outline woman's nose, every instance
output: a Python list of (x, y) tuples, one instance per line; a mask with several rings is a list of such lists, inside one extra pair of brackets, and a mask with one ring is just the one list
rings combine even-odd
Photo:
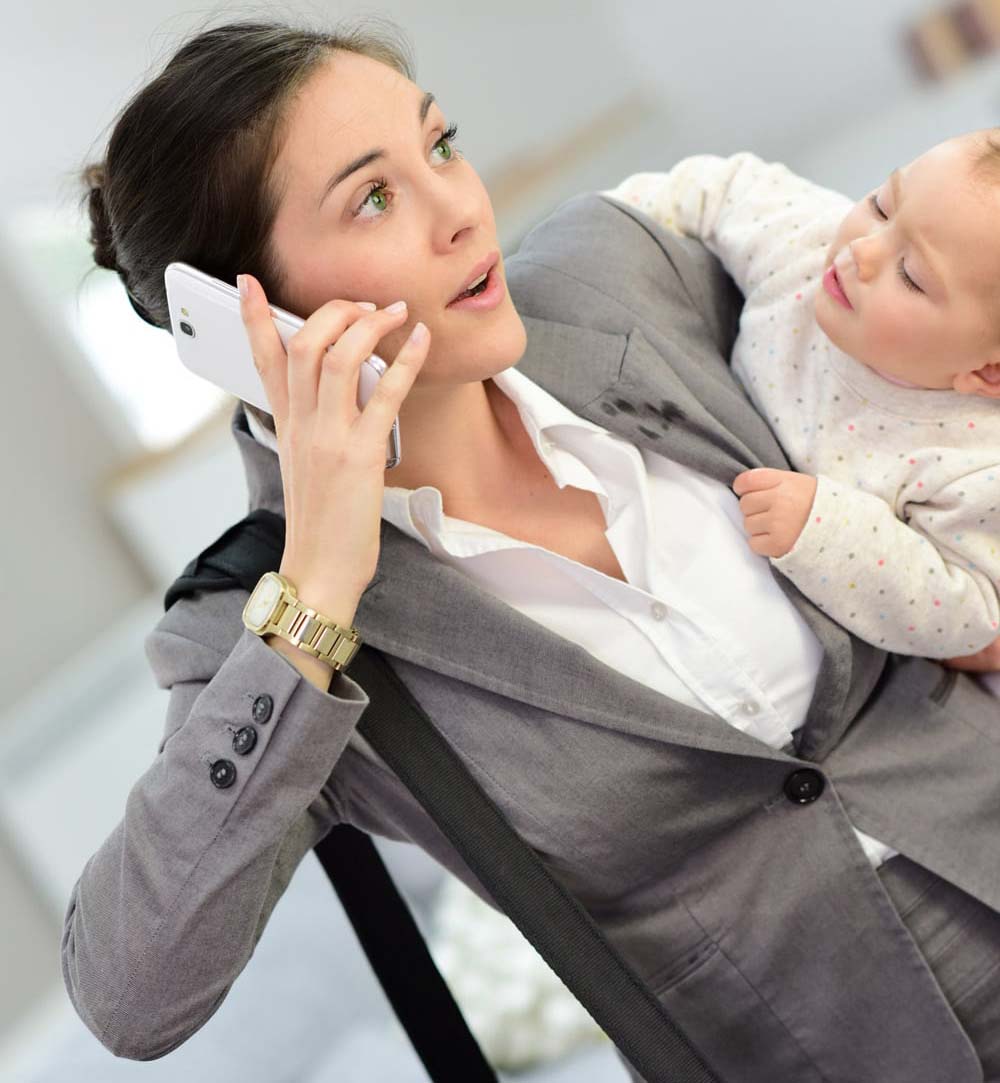
[(459, 234), (468, 229), (474, 229), (484, 223), (485, 213), (481, 196), (471, 185), (446, 187), (443, 183), (440, 188), (434, 189), (433, 194), (438, 202), (438, 211), (435, 215), (435, 228), (439, 245), (444, 249), (450, 248)]

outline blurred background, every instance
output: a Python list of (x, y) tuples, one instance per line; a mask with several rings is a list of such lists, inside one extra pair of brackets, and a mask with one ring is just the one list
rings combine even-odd
[[(373, 978), (314, 854), (302, 864), (243, 975), (207, 1026), (166, 1059), (141, 1064), (113, 1058), (78, 1020), (63, 989), (58, 951), (66, 902), (83, 865), (121, 818), (128, 789), (156, 754), (168, 693), (154, 686), (142, 640), (161, 616), (164, 589), (196, 553), (247, 512), (247, 492), (228, 424), (235, 400), (180, 366), (170, 336), (136, 317), (116, 276), (93, 266), (75, 177), (85, 162), (100, 160), (115, 113), (162, 65), (195, 26), (247, 17), (318, 21), (368, 15), (393, 20), (412, 43), (419, 85), (434, 91), (449, 120), (460, 125), (459, 144), (491, 191), (505, 257), (536, 222), (576, 193), (613, 186), (631, 172), (666, 169), (687, 153), (751, 151), (855, 198), (930, 145), (960, 132), (1000, 123), (1000, 4), (993, 0), (942, 6), (911, 0), (842, 0), (835, 6), (776, 0), (753, 5), (721, 0), (682, 5), (646, 0), (583, 4), (566, 0), (505, 0), (502, 5), (406, 0), (368, 7), (337, 3), (197, 6), (170, 0), (151, 6), (112, 0), (5, 5), (0, 71), (7, 134), (0, 152), (0, 370), (9, 392), (0, 430), (0, 484), (10, 488), (4, 515), (0, 738), (0, 1079), (22, 1083), (117, 1079), (354, 1081), (427, 1079)], [(626, 1078), (606, 1039), (514, 930), (412, 847), (379, 843), (487, 1055), (512, 1079), (585, 1083)]]

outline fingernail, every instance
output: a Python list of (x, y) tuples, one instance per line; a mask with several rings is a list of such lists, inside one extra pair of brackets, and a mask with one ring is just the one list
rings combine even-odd
[(248, 295), (248, 284), (245, 275), (239, 274), (237, 277), (237, 282), (240, 294), (245, 299)]
[(407, 302), (400, 300), (386, 307), (385, 311), (393, 313), (399, 312), (403, 310), (407, 307)]
[(376, 304), (372, 302), (366, 301), (359, 301), (355, 303), (360, 307), (367, 310), (372, 311), (376, 310)]
[(420, 344), (427, 338), (427, 328), (423, 323), (418, 321), (412, 329), (409, 337), (409, 341), (414, 344)]

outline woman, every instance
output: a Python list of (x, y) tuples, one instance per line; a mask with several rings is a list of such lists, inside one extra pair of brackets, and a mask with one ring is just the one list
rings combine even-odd
[[(393, 666), (513, 824), (590, 911), (723, 1079), (924, 1081), (1000, 1079), (1000, 902), (995, 701), (968, 676), (922, 659), (888, 656), (847, 635), (747, 549), (730, 481), (742, 468), (788, 465), (726, 366), (740, 299), (708, 254), (612, 200), (589, 194), (565, 203), (492, 270), (486, 309), (451, 304), (499, 253), (489, 197), (471, 166), (453, 151), (446, 115), (413, 81), (404, 55), (373, 35), (319, 35), (275, 25), (233, 24), (195, 36), (122, 114), (90, 197), (97, 262), (119, 270), (141, 315), (166, 328), (163, 267), (180, 258), (228, 280), (245, 274), (244, 321), (274, 417), (234, 411), (233, 430), (245, 464), (251, 503), (287, 517), (282, 569), (306, 603), (391, 657)], [(85, 866), (67, 907), (63, 947), (64, 981), (78, 1013), (116, 1055), (151, 1060), (175, 1049), (210, 1018), (243, 968), (301, 857), (338, 821), (420, 845), (492, 903), (448, 841), (354, 728), (369, 699), (349, 674), (242, 625), (245, 590), (185, 598), (172, 607), (145, 643), (158, 682), (172, 691), (159, 755), (131, 790), (122, 822)], [(373, 349), (392, 364), (363, 413), (354, 404), (357, 368)], [(284, 352), (267, 312), (268, 301), (311, 316)], [(384, 471), (385, 438), (398, 412), (403, 463)]]

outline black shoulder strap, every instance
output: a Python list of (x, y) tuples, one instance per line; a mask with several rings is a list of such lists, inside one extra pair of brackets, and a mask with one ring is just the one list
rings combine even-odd
[[(533, 849), (521, 839), (465, 767), (381, 653), (364, 643), (351, 661), (350, 671), (371, 700), (358, 723), (358, 730), (424, 806), (496, 902), (648, 1083), (721, 1083), (649, 989), (609, 943), (588, 913), (551, 873)], [(348, 825), (338, 825), (316, 848), (373, 968), (434, 1083), (477, 1083), (496, 1079), (472, 1036), (371, 839)], [(166, 594), (165, 606), (193, 589), (220, 589), (238, 583), (249, 592), (264, 571), (278, 569), (284, 546), (284, 518), (259, 508), (231, 528), (188, 565)]]

